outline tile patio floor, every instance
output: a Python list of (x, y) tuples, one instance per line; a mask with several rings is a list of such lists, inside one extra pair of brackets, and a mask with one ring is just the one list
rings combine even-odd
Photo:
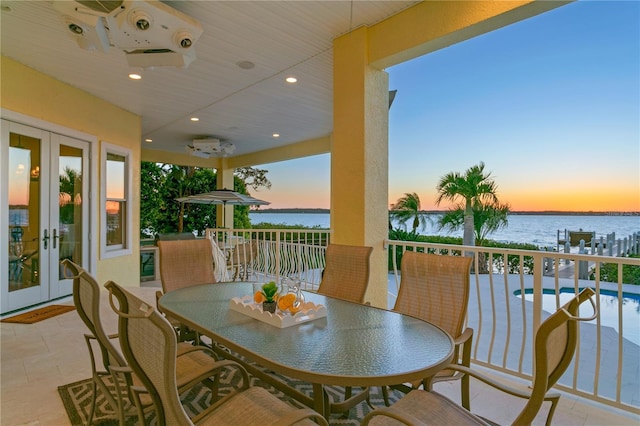
[[(72, 311), (32, 325), (0, 323), (0, 426), (33, 425), (62, 426), (71, 425), (57, 391), (57, 386), (90, 377), (90, 365), (83, 335), (87, 330), (76, 313)], [(640, 418), (564, 394), (554, 417), (554, 425), (640, 425)], [(521, 401), (508, 398), (485, 386), (472, 381), (472, 409), (502, 424), (509, 424), (523, 405)], [(108, 333), (115, 332), (117, 319), (109, 307), (105, 291), (101, 308)], [(133, 289), (142, 297), (154, 303), (157, 283), (144, 283), (145, 287)], [(437, 390), (458, 400), (458, 384), (440, 383), (435, 386)], [(61, 304), (73, 304), (69, 297), (55, 303)], [(544, 424), (544, 418), (541, 414), (534, 424)], [(510, 385), (525, 386), (510, 379)]]

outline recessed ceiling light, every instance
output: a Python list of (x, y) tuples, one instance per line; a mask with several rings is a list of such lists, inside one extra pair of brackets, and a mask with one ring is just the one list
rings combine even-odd
[(235, 64), (239, 67), (239, 68), (247, 70), (255, 67), (255, 65), (253, 62), (249, 61), (240, 61)]
[(274, 138), (279, 138), (280, 136), (280, 134), (278, 133), (273, 133), (272, 136)]
[(140, 74), (136, 73), (129, 73), (128, 77), (133, 80), (141, 80), (142, 78), (142, 76)]
[(199, 118), (197, 117), (191, 117), (190, 120), (194, 122), (200, 121), (199, 120)]
[(293, 84), (297, 82), (297, 78), (293, 76), (289, 76), (285, 78), (285, 81), (288, 83)]
[(145, 142), (150, 143), (154, 141), (150, 138), (146, 138), (145, 141)]

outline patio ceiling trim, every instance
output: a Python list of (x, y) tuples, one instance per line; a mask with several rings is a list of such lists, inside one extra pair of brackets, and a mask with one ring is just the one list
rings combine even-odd
[(331, 135), (323, 137), (307, 140), (288, 145), (256, 152), (248, 154), (225, 158), (221, 157), (202, 158), (196, 157), (186, 154), (178, 154), (174, 152), (157, 150), (143, 149), (141, 155), (141, 161), (184, 165), (201, 167), (214, 168), (218, 169), (222, 167), (234, 168), (253, 166), (259, 164), (264, 164), (329, 153), (331, 150)]
[(549, 0), (501, 1), (489, 2), (488, 1), (430, 1), (422, 2), (369, 28), (369, 64), (379, 69), (384, 69), (474, 37), (573, 2), (573, 0)]

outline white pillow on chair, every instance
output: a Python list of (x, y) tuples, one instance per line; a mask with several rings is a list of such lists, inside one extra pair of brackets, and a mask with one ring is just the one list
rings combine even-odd
[(230, 281), (229, 276), (227, 268), (227, 260), (224, 252), (220, 248), (214, 238), (210, 238), (212, 249), (212, 253), (214, 261), (214, 275), (217, 282), (221, 282)]

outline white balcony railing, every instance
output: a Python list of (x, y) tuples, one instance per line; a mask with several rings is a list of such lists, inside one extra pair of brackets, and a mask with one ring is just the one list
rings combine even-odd
[[(535, 331), (544, 318), (564, 303), (565, 298), (588, 286), (594, 288), (598, 296), (597, 304), (600, 314), (596, 320), (581, 325), (581, 334), (573, 362), (556, 386), (560, 390), (636, 414), (640, 413), (640, 286), (623, 282), (623, 268), (640, 268), (640, 259), (636, 258), (478, 247), (387, 240), (383, 243), (388, 252), (389, 270), (389, 308), (393, 307), (400, 282), (401, 252), (412, 250), (448, 255), (473, 254), (470, 297), (467, 322), (474, 329), (472, 361), (487, 368), (529, 380), (532, 374), (532, 342)], [(228, 268), (238, 268), (233, 248), (252, 239), (259, 248), (250, 258), (248, 280), (279, 280), (283, 276), (294, 276), (301, 281), (303, 289), (314, 291), (318, 286), (324, 266), (324, 252), (332, 232), (323, 230), (263, 230), (249, 229), (239, 230), (209, 229), (207, 235), (229, 251)], [(604, 264), (613, 265), (619, 278), (603, 280)], [(638, 254), (640, 241), (627, 249)], [(605, 300), (606, 295), (613, 295), (617, 301)], [(636, 272), (635, 279), (640, 279), (640, 272)]]
[[(242, 271), (246, 266), (242, 264), (245, 258), (248, 272), (248, 280), (272, 280), (279, 281), (281, 277), (290, 277), (299, 279), (304, 290), (316, 290), (320, 282), (325, 260), (324, 254), (326, 246), (329, 242), (331, 232), (327, 230), (251, 229), (207, 229), (205, 233), (206, 238), (214, 238), (219, 246), (225, 249), (228, 259), (227, 266), (234, 277), (237, 270)], [(254, 251), (247, 250), (247, 242), (254, 243), (258, 249)]]
[[(400, 281), (398, 262), (404, 250), (415, 250), (450, 255), (473, 252), (474, 260), (472, 265), (471, 290), (467, 321), (469, 326), (474, 329), (472, 361), (488, 368), (530, 380), (532, 373), (532, 342), (535, 331), (543, 319), (564, 303), (564, 296), (571, 296), (587, 286), (595, 289), (598, 297), (596, 301), (600, 315), (591, 323), (582, 323), (580, 337), (573, 362), (556, 386), (560, 390), (637, 414), (640, 408), (640, 286), (623, 282), (623, 268), (636, 267), (635, 281), (640, 279), (640, 259), (564, 253), (405, 242), (386, 240), (394, 280), (390, 287), (391, 298), (396, 294)], [(600, 279), (604, 264), (614, 265), (617, 272), (617, 282), (606, 282)], [(578, 279), (578, 272), (586, 269), (593, 279)], [(607, 295), (616, 296), (617, 302), (605, 301)], [(637, 254), (639, 248), (637, 243), (633, 249)], [(550, 304), (543, 300), (550, 297)]]

